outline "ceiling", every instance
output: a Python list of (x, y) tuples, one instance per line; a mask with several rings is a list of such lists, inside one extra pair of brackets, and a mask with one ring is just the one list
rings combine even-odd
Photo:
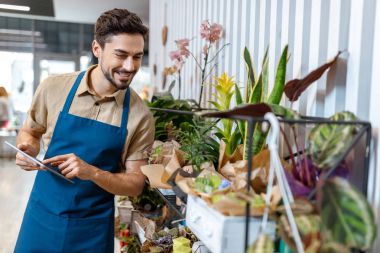
[[(33, 11), (32, 15), (19, 11), (5, 11), (0, 9), (0, 15), (9, 16), (23, 17), (37, 19), (52, 19), (58, 21), (93, 24), (101, 13), (110, 9), (117, 8), (126, 8), (131, 11), (136, 13), (147, 26), (149, 23), (149, 0), (0, 0), (0, 4), (14, 4), (31, 6), (31, 12)], [(53, 6), (53, 10), (51, 10), (51, 5)], [(46, 12), (50, 9), (50, 13)]]

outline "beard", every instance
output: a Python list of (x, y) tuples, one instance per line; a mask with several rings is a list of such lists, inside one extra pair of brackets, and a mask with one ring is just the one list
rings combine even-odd
[(116, 78), (113, 78), (111, 73), (103, 68), (104, 67), (100, 65), (101, 70), (105, 78), (118, 90), (124, 90), (128, 88), (135, 74), (135, 72), (128, 72), (124, 70), (115, 71), (118, 72), (123, 73), (127, 73), (131, 74), (131, 78), (130, 79), (125, 81), (120, 81), (118, 84), (115, 79)]

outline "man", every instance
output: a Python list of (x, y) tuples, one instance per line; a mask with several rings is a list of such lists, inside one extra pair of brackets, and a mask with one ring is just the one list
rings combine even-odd
[(65, 177), (74, 180), (74, 185), (48, 171), (43, 171), (18, 153), (16, 157), (16, 164), (25, 170), (39, 169), (26, 210), (16, 246), (15, 252), (114, 252), (114, 194), (134, 196), (141, 194), (146, 179), (139, 167), (148, 163), (144, 151), (152, 145), (154, 138), (154, 120), (148, 109), (136, 93), (129, 86), (141, 63), (143, 55), (144, 41), (148, 31), (137, 15), (124, 9), (115, 9), (103, 13), (98, 19), (95, 26), (95, 38), (92, 44), (93, 53), (98, 59), (99, 64), (89, 68), (86, 72), (65, 74), (48, 78), (39, 85), (34, 97), (27, 121), (18, 135), (17, 144), (20, 149), (33, 156), (39, 153), (41, 137), (47, 150), (43, 163), (56, 166)]

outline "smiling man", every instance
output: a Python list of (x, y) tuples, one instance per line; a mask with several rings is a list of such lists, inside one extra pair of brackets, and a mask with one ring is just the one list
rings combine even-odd
[(92, 44), (93, 53), (98, 59), (98, 65), (91, 66), (87, 71), (66, 74), (49, 77), (38, 86), (25, 124), (18, 135), (17, 144), (20, 149), (33, 156), (39, 154), (41, 138), (47, 151), (43, 163), (55, 166), (66, 177), (73, 180), (74, 184), (62, 179), (47, 171), (43, 171), (20, 155), (16, 154), (16, 164), (26, 171), (39, 169), (29, 200), (17, 242), (15, 252), (114, 252), (114, 194), (134, 196), (141, 194), (146, 179), (139, 167), (147, 163), (146, 151), (154, 141), (154, 119), (143, 102), (129, 86), (133, 78), (139, 69), (142, 62), (144, 43), (148, 30), (137, 15), (124, 9), (113, 9), (102, 14), (98, 19), (95, 26), (95, 38)]

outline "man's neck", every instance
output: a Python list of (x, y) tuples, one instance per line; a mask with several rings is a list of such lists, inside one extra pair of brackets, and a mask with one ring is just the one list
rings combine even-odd
[(89, 82), (88, 84), (90, 89), (94, 91), (97, 96), (101, 98), (105, 97), (105, 96), (113, 94), (117, 90), (104, 76), (99, 65), (98, 64), (89, 74)]

